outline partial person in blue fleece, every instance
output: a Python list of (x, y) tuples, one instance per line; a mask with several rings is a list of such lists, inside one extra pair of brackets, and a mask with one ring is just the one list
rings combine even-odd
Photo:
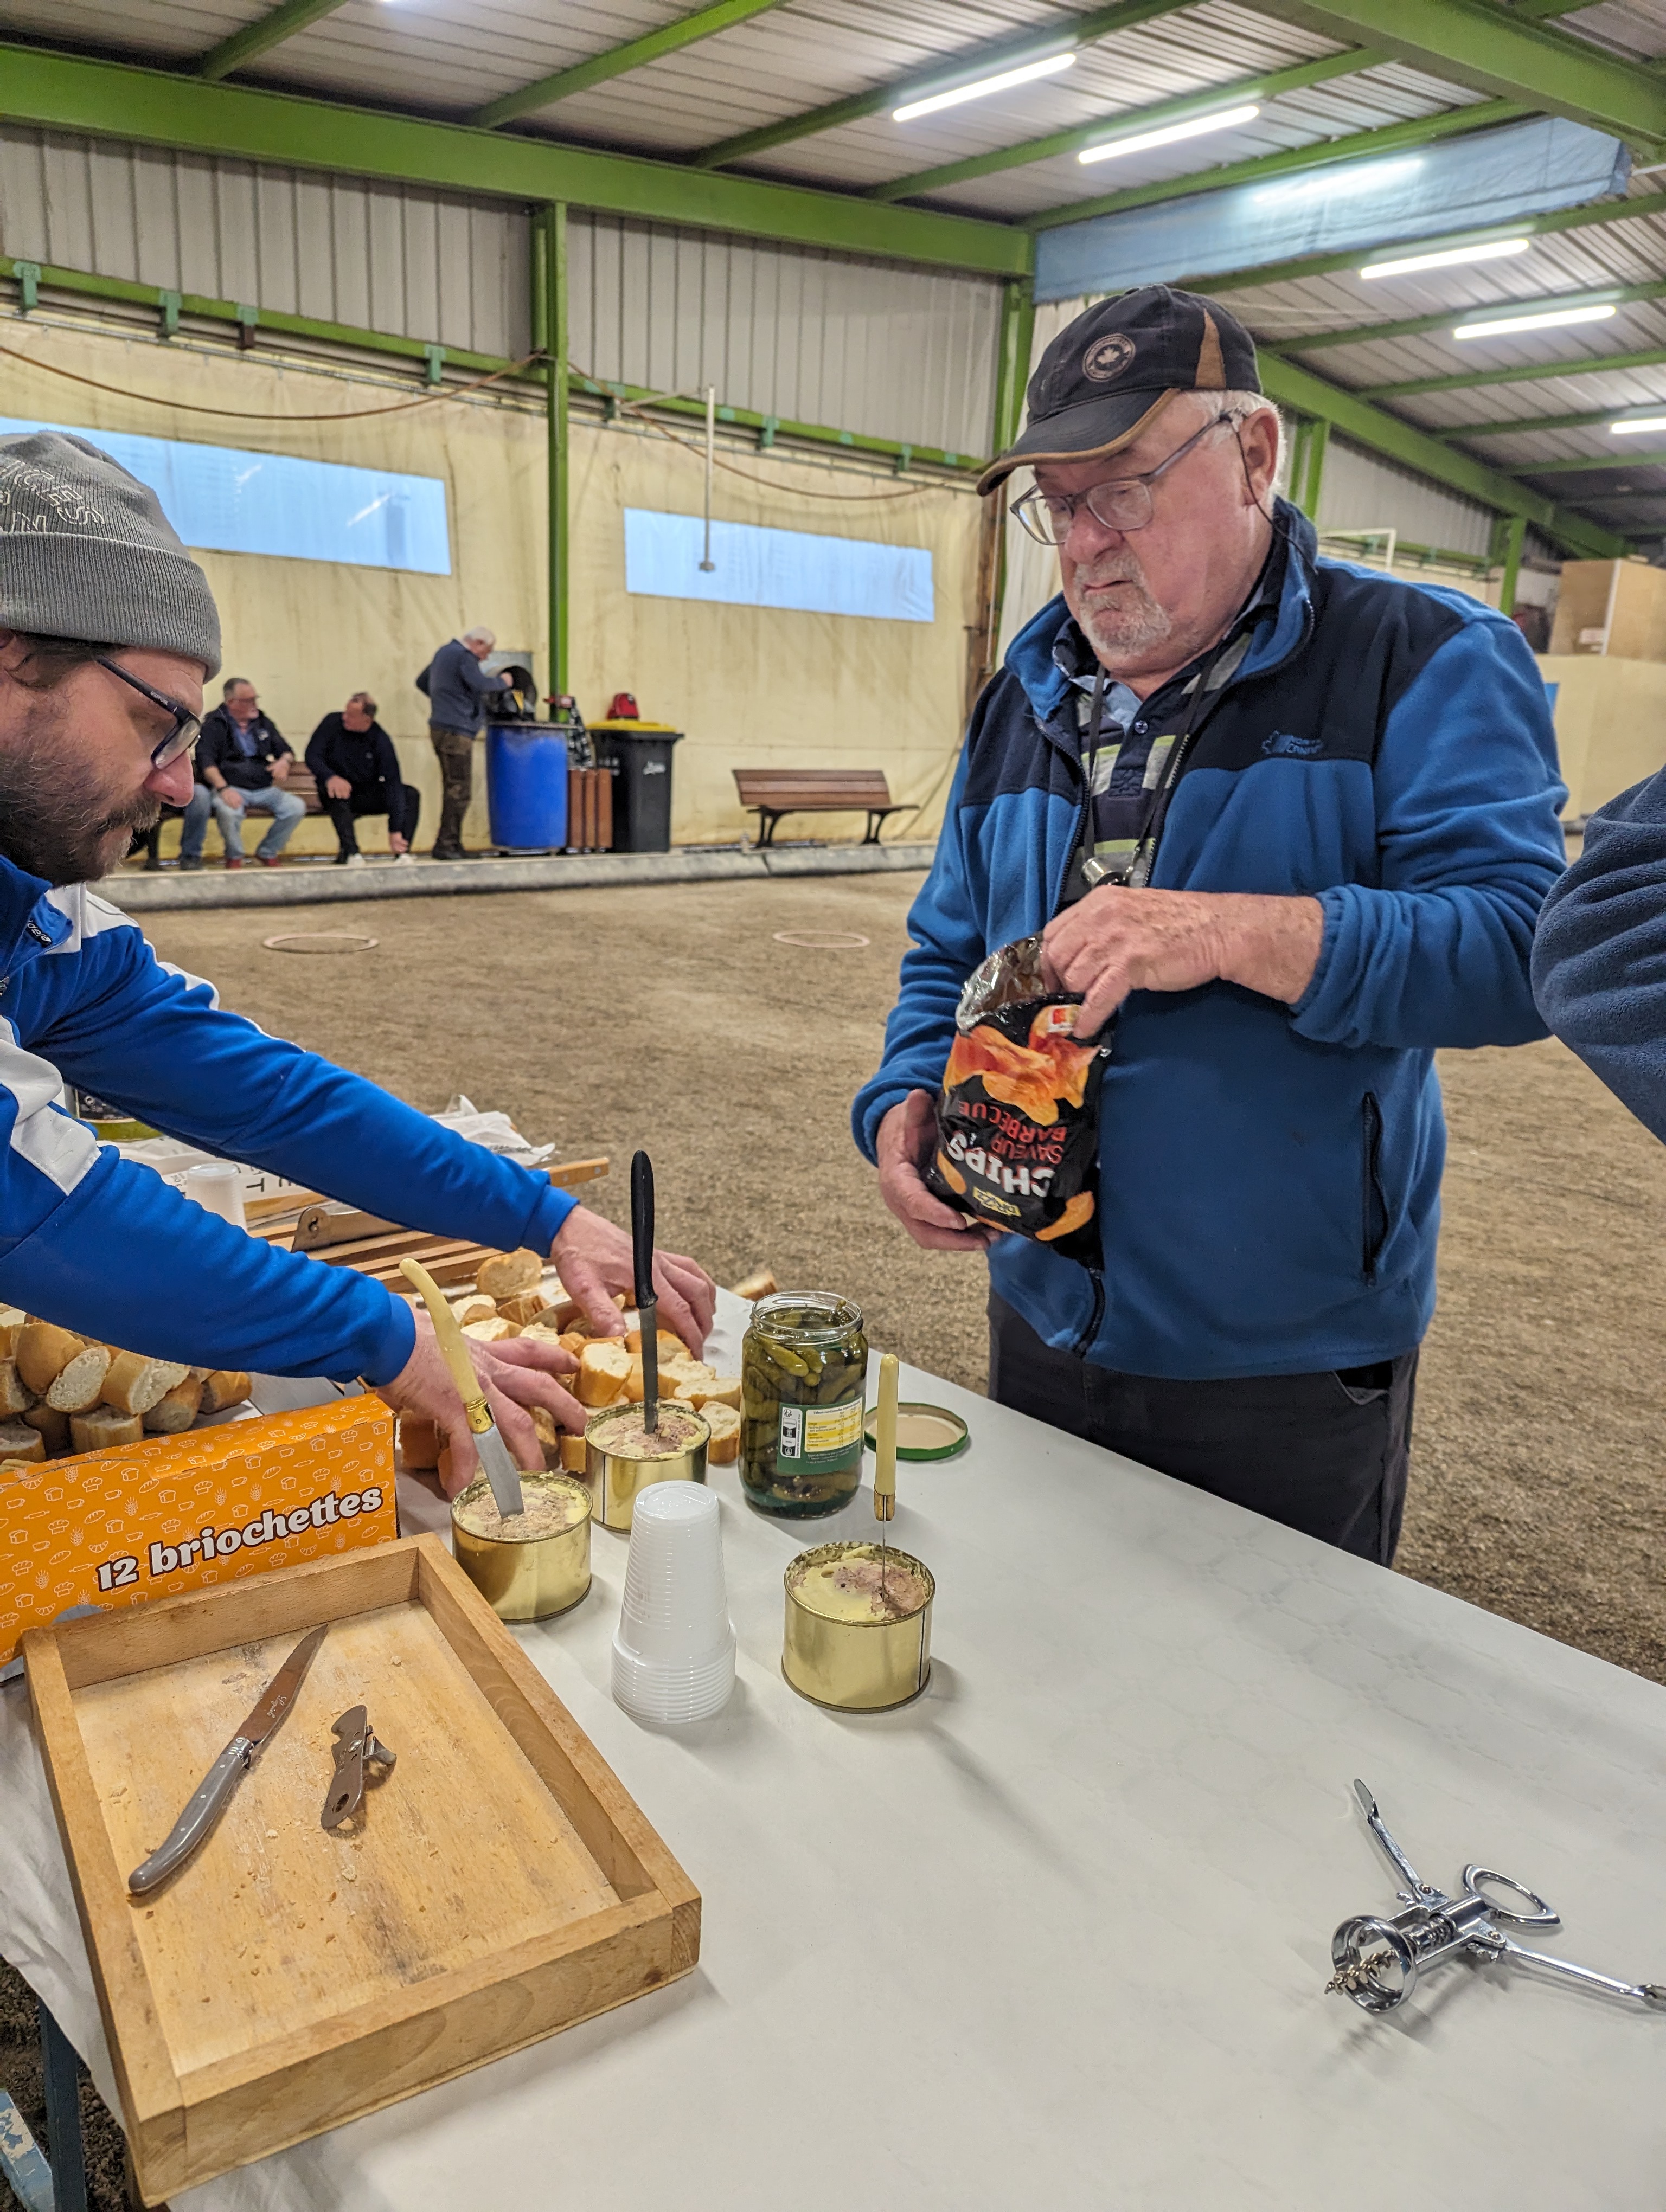
[(1657, 1138), (1666, 1140), (1666, 770), (1622, 793), (1591, 816), (1586, 826), (1583, 852), (1554, 886), (1540, 916), (1532, 957), (1532, 985), (1544, 1021)]
[[(1035, 476), (1014, 511), (1060, 557), (1062, 591), (1021, 632), (976, 707), (931, 873), (916, 902), (880, 1067), (855, 1100), (854, 1128), (891, 1209), (920, 1245), (988, 1256), (991, 1393), (994, 1399), (1377, 1562), (1392, 1559), (1403, 1504), (1417, 1351), (1432, 1315), (1444, 1138), (1435, 1050), (1523, 1042), (1544, 1034), (1527, 981), (1533, 924), (1563, 861), (1554, 740), (1538, 669), (1515, 626), (1472, 598), (1321, 558), (1307, 518), (1274, 495), (1280, 431), (1245, 329), (1213, 301), (1156, 285), (1094, 305), (1052, 341), (1031, 380), (1027, 428), (984, 475), (988, 492), (1022, 465)], [(1092, 1267), (967, 1219), (933, 1196), (921, 1178), (962, 984), (993, 949), (1041, 931), (1048, 981), (1082, 998), (1085, 1033), (1115, 1018), (1100, 1101), (1098, 1250)]]
[[(88, 1089), (171, 1134), (407, 1224), (501, 1249), (529, 1247), (551, 1257), (599, 1332), (622, 1328), (611, 1297), (633, 1280), (629, 1237), (539, 1176), (459, 1138), (374, 1085), (219, 1008), (211, 986), (161, 962), (129, 918), (89, 890), (155, 822), (162, 805), (189, 801), (204, 682), (220, 665), (220, 622), (206, 580), (165, 520), (154, 494), (96, 447), (64, 434), (0, 436), (0, 1299), (131, 1350), (205, 1366), (367, 1381), (393, 1407), (434, 1419), (451, 1436), (453, 1489), (472, 1475), (476, 1459), (460, 1403), (427, 1319), (368, 1277), (278, 1250), (190, 1202), (149, 1168), (125, 1161), (64, 1109), (65, 1082)], [(471, 1348), (495, 1414), (520, 1466), (542, 1465), (530, 1407), (581, 1429), (584, 1413), (557, 1378), (575, 1364), (556, 1348), (514, 1340)], [(715, 1291), (693, 1261), (666, 1253), (655, 1265), (666, 1324), (693, 1343), (709, 1328)]]

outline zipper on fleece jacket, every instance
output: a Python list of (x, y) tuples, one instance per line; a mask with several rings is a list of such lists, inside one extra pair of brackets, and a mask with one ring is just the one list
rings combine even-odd
[(1106, 1293), (1103, 1268), (1088, 1265), (1087, 1269), (1092, 1283), (1092, 1300), (1089, 1322), (1070, 1347), (1073, 1356), (1085, 1358), (1102, 1325), (1106, 1310)]
[(1362, 1101), (1362, 1273), (1368, 1285), (1376, 1282), (1378, 1259), (1389, 1234), (1389, 1207), (1381, 1175), (1381, 1147), (1384, 1120), (1377, 1095), (1366, 1092)]

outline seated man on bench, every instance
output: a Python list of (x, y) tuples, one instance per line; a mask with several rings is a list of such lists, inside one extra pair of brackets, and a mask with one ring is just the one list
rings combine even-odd
[(390, 850), (396, 863), (413, 864), (410, 848), (417, 825), (421, 796), (415, 787), (403, 781), (392, 741), (376, 720), (377, 704), (367, 692), (354, 693), (341, 711), (325, 715), (314, 731), (307, 748), (306, 764), (314, 776), (320, 802), (336, 828), (339, 846), (336, 865), (365, 866), (357, 845), (355, 818), (362, 815), (386, 815)]

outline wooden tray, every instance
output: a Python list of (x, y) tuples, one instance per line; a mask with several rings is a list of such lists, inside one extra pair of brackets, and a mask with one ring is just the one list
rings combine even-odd
[[(700, 1897), (598, 1753), (435, 1537), (424, 1535), (173, 1600), (31, 1632), (24, 1644), (32, 1699), (143, 2196), (149, 2203), (452, 2077), (690, 1972), (699, 1954)], [(301, 1632), (331, 1624), (290, 1715), (245, 1779), (215, 1834), (172, 1881), (147, 1899), (130, 1899), (125, 1877), (157, 1843)], [(360, 1701), (398, 1763), (339, 1836), (321, 1829), (337, 1715)]]

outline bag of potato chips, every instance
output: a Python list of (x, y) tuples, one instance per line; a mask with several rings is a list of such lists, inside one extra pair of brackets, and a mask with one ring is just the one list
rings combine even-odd
[(945, 1073), (938, 1109), (938, 1144), (924, 1179), (935, 1194), (967, 1215), (1049, 1244), (1067, 1256), (1097, 1269), (1100, 1258), (1096, 1216), (1099, 1086), (1111, 1048), (1108, 1035), (1090, 1044), (1076, 1042), (1079, 1000), (1049, 991), (1041, 972), (1041, 936), (1035, 935), (1001, 947), (976, 969), (964, 988), (957, 1016), (957, 1035)]

